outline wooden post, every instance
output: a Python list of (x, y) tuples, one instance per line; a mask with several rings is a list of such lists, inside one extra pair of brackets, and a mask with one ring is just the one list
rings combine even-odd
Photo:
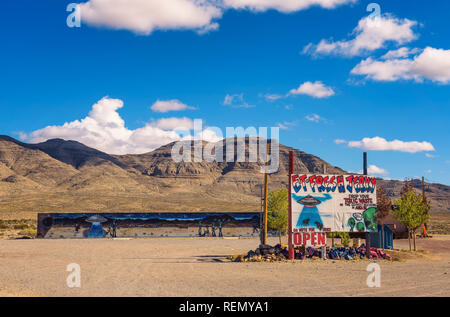
[(269, 144), (267, 139), (266, 148), (266, 161), (265, 165), (264, 182), (264, 187), (265, 185), (264, 192), (264, 214), (263, 219), (264, 217), (263, 232), (263, 242), (262, 244), (266, 245), (267, 243), (267, 227), (268, 207), (268, 173), (269, 153)]
[[(365, 235), (366, 245), (366, 257), (369, 258), (370, 258), (370, 236), (368, 232), (367, 231)], [(363, 152), (363, 171), (364, 175), (367, 175), (368, 171), (367, 170), (367, 152)]]
[(288, 200), (288, 245), (289, 259), (292, 260), (294, 259), (294, 251), (292, 237), (293, 233), (292, 222), (292, 180), (291, 176), (294, 172), (294, 152), (290, 150), (289, 155), (289, 172), (288, 179), (289, 177), (288, 186), (289, 186), (288, 191), (289, 193)]
[[(327, 167), (325, 163), (323, 165), (323, 173), (326, 174), (327, 174)], [(331, 232), (332, 243), (332, 247), (334, 247), (334, 232)]]

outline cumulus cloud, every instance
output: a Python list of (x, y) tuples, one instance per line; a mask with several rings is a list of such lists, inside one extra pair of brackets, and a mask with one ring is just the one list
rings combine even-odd
[(321, 81), (311, 82), (309, 81), (302, 84), (296, 89), (292, 89), (289, 93), (289, 95), (297, 95), (301, 94), (308, 95), (315, 98), (326, 98), (331, 96), (335, 94), (334, 90), (332, 88), (325, 86)]
[(435, 151), (434, 146), (429, 142), (424, 141), (420, 142), (416, 141), (406, 142), (399, 140), (387, 141), (386, 139), (379, 137), (374, 137), (372, 138), (364, 138), (360, 141), (350, 141), (346, 144), (350, 147), (355, 148), (360, 148), (365, 150), (384, 151), (397, 151), (411, 153), (424, 152), (431, 151)]
[(306, 118), (307, 120), (315, 123), (319, 123), (321, 121), (326, 121), (326, 119), (322, 117), (317, 114), (312, 114), (305, 116), (305, 120)]
[(395, 50), (391, 50), (389, 51), (384, 55), (380, 58), (386, 60), (386, 59), (405, 58), (410, 57), (408, 56), (416, 54), (421, 50), (417, 48), (411, 49), (407, 47), (402, 47), (400, 48)]
[(387, 42), (391, 42), (400, 45), (410, 42), (416, 39), (417, 37), (412, 28), (417, 25), (417, 22), (407, 19), (399, 19), (387, 14), (376, 18), (366, 17), (360, 20), (357, 27), (353, 31), (354, 39), (337, 41), (323, 39), (317, 44), (310, 43), (303, 49), (303, 53), (314, 55), (340, 55), (349, 57), (361, 55), (384, 47)]
[(185, 29), (194, 30), (201, 34), (209, 31), (218, 29), (219, 25), (217, 22), (226, 10), (233, 9), (242, 9), (254, 11), (265, 11), (271, 9), (277, 10), (284, 13), (288, 13), (307, 9), (312, 6), (317, 6), (328, 9), (332, 9), (340, 5), (357, 2), (356, 0), (240, 0), (90, 0), (79, 5), (82, 21), (90, 25), (118, 29), (129, 30), (138, 34), (148, 35), (157, 30), (170, 30)]
[(278, 128), (282, 129), (283, 130), (287, 130), (291, 127), (296, 126), (297, 122), (295, 121), (290, 122), (288, 121), (284, 121), (283, 123), (279, 123), (277, 124)]
[(136, 33), (146, 35), (151, 34), (154, 30), (183, 29), (192, 29), (201, 32), (209, 30), (217, 29), (218, 25), (214, 20), (219, 18), (223, 15), (223, 10), (210, 1), (198, 0), (90, 0), (80, 5), (81, 18), (83, 22), (91, 25), (111, 28), (116, 29), (123, 29), (130, 30)]
[[(200, 132), (196, 137), (208, 142), (217, 142), (223, 139), (222, 133), (221, 132), (211, 128), (206, 128)], [(193, 137), (188, 137), (188, 139), (191, 138)]]
[(264, 94), (264, 98), (268, 101), (272, 102), (283, 98), (283, 96), (282, 95), (274, 94), (266, 94), (265, 96)]
[(166, 130), (192, 130), (194, 127), (194, 122), (192, 119), (185, 117), (181, 118), (177, 118), (173, 117), (175, 118), (163, 118), (159, 119), (152, 124), (154, 126), (161, 129)]
[(189, 106), (176, 99), (172, 99), (174, 100), (161, 101), (163, 100), (157, 100), (151, 107), (151, 109), (155, 112), (165, 113), (171, 111), (191, 110), (195, 110), (197, 108)]
[(227, 94), (224, 99), (223, 105), (228, 106), (234, 108), (252, 108), (256, 106), (254, 105), (248, 104), (244, 99), (244, 94), (242, 93), (240, 94)]
[(246, 9), (259, 12), (268, 10), (273, 9), (284, 13), (288, 13), (307, 9), (313, 6), (317, 6), (328, 9), (332, 9), (340, 5), (354, 3), (358, 0), (281, 0), (283, 1), (277, 0), (224, 0), (224, 4), (228, 7), (236, 9)]
[[(388, 173), (388, 171), (382, 168), (375, 165), (370, 165), (367, 169), (368, 174), (379, 175), (387, 175)], [(362, 169), (360, 172), (359, 170), (359, 174), (361, 174), (363, 173)]]
[[(177, 130), (184, 129), (192, 127), (192, 120), (185, 118), (171, 118), (161, 119), (152, 123), (148, 123), (144, 126), (133, 130), (127, 128), (124, 121), (117, 111), (123, 107), (123, 101), (118, 99), (113, 99), (108, 97), (104, 97), (93, 106), (87, 117), (82, 119), (64, 123), (63, 125), (48, 126), (42, 129), (32, 132), (25, 137), (26, 141), (33, 143), (42, 142), (54, 138), (59, 138), (78, 141), (86, 145), (111, 154), (136, 154), (145, 153), (168, 143), (180, 140), (184, 137)], [(212, 139), (211, 132), (207, 132), (210, 139)]]
[(358, 75), (362, 75), (369, 79), (377, 81), (386, 81), (413, 80), (417, 82), (422, 82), (426, 79), (443, 84), (450, 84), (450, 50), (438, 49), (427, 47), (421, 53), (411, 58), (391, 58), (384, 60), (377, 60), (372, 58), (368, 58), (360, 62), (356, 67), (352, 69), (351, 74)]

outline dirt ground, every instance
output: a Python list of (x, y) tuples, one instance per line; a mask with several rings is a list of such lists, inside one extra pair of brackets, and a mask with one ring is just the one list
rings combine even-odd
[[(369, 288), (366, 283), (369, 274), (366, 270), (369, 261), (332, 261), (312, 260), (281, 263), (231, 263), (225, 256), (245, 252), (258, 246), (258, 239), (182, 238), (125, 239), (36, 240), (0, 240), (0, 296), (7, 296), (433, 296), (450, 296), (450, 235), (430, 238), (417, 240), (418, 247), (429, 251), (400, 262), (377, 261), (381, 268), (381, 288)], [(78, 263), (81, 268), (81, 288), (68, 288), (66, 281), (69, 274), (66, 270), (69, 263)], [(408, 240), (396, 240), (395, 247), (402, 249), (408, 248)], [(276, 244), (275, 238), (271, 243)]]

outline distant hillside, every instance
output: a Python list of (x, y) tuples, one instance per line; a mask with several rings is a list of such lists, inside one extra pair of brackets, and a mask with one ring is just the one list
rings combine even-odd
[[(75, 141), (67, 141), (56, 139), (37, 144), (26, 144), (7, 136), (0, 136), (0, 218), (33, 218), (37, 212), (129, 212), (152, 211), (242, 211), (259, 210), (261, 189), (263, 178), (259, 163), (241, 162), (227, 162), (175, 163), (171, 158), (172, 143), (161, 147), (151, 152), (138, 155), (109, 155)], [(323, 173), (324, 165), (328, 173), (343, 174), (345, 171), (315, 156), (280, 144), (280, 168), (277, 173), (270, 175), (270, 189), (276, 189), (287, 185), (288, 163), (288, 152), (294, 149), (295, 159), (295, 171), (299, 173)], [(432, 202), (432, 213), (450, 213), (450, 187), (439, 184), (427, 184), (427, 193)], [(400, 181), (379, 180), (392, 197), (398, 195), (402, 185)], [(415, 187), (420, 188), (420, 182), (416, 182)], [(248, 149), (248, 138), (244, 140)]]

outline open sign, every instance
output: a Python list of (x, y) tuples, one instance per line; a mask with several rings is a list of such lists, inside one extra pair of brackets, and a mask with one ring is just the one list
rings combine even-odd
[(322, 246), (326, 245), (326, 233), (312, 232), (296, 232), (298, 233), (293, 233), (293, 244), (296, 246)]

